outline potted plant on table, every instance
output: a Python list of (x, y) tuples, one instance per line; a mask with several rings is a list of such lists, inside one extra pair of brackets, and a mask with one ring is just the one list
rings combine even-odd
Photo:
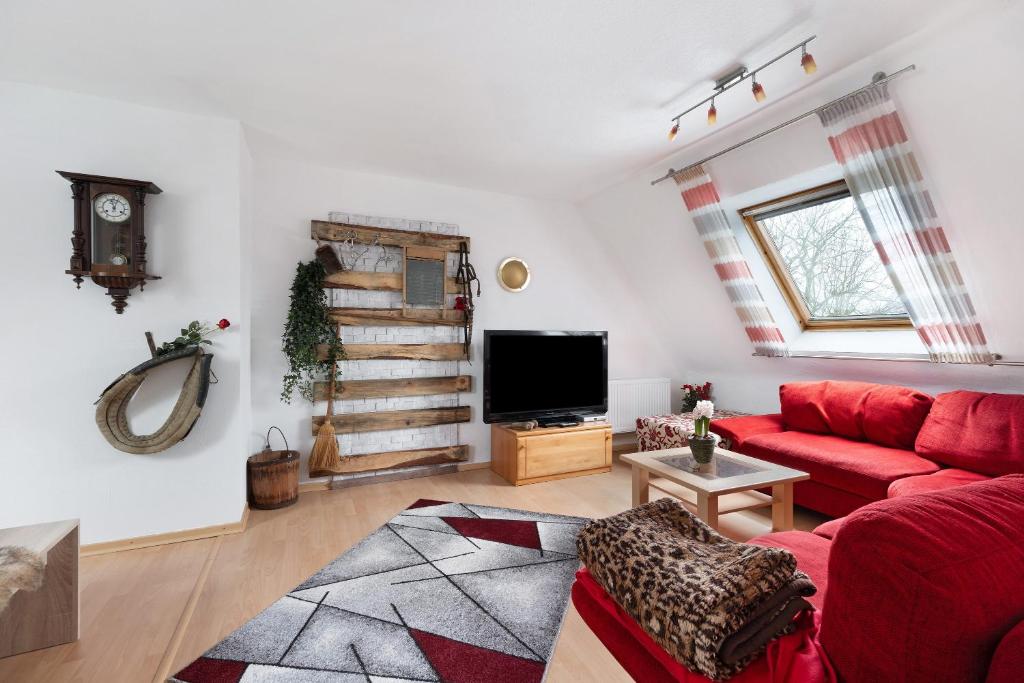
[(713, 457), (717, 439), (709, 430), (710, 421), (714, 413), (714, 404), (708, 400), (702, 400), (697, 402), (692, 411), (694, 423), (694, 432), (687, 438), (694, 460), (699, 464), (704, 465), (710, 463)]

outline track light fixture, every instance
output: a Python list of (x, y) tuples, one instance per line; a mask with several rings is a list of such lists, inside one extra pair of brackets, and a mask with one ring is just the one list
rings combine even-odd
[(807, 75), (815, 74), (817, 66), (813, 57), (807, 50), (807, 44), (817, 37), (813, 35), (751, 71), (742, 66), (736, 68), (716, 80), (713, 94), (672, 118), (672, 125), (668, 134), (669, 141), (675, 140), (679, 131), (680, 121), (685, 115), (710, 102), (710, 106), (707, 112), (707, 119), (708, 125), (714, 125), (717, 121), (716, 98), (735, 86), (749, 78), (751, 82), (751, 91), (756, 102), (761, 103), (768, 97), (762, 84), (757, 81), (757, 74), (781, 59), (797, 50), (801, 50), (801, 57), (800, 64)]
[(812, 55), (806, 51), (806, 43), (801, 46), (802, 55), (800, 63), (806, 74), (810, 75), (816, 72), (817, 66)]
[(766, 94), (763, 87), (756, 79), (756, 71), (752, 76), (752, 93), (755, 101), (759, 103), (762, 102), (766, 99)]

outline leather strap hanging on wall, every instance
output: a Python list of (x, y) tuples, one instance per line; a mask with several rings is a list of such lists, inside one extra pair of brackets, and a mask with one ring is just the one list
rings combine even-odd
[[(200, 414), (205, 402), (209, 386), (213, 354), (205, 353), (199, 348), (191, 347), (173, 351), (140, 364), (113, 381), (102, 393), (96, 404), (96, 422), (102, 434), (111, 445), (124, 452), (136, 454), (149, 454), (163, 451), (184, 439), (189, 433)], [(187, 358), (192, 358), (192, 366), (187, 375), (176, 403), (168, 418), (159, 429), (149, 435), (137, 435), (132, 432), (127, 419), (128, 405), (144, 381), (149, 371), (164, 364)]]
[(463, 345), (465, 354), (468, 356), (471, 343), (472, 333), (474, 303), (473, 299), (472, 284), (476, 281), (476, 297), (481, 295), (480, 284), (475, 269), (469, 261), (467, 243), (463, 241), (459, 245), (459, 257), (456, 275), (456, 281), (459, 285), (465, 308), (464, 335)]

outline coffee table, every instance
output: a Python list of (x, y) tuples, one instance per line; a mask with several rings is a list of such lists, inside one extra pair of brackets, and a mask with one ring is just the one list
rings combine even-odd
[[(632, 503), (634, 507), (649, 501), (649, 488), (654, 488), (678, 498), (697, 512), (697, 516), (717, 531), (719, 515), (745, 510), (772, 507), (772, 531), (792, 530), (793, 526), (793, 483), (811, 478), (810, 474), (716, 447), (713, 461), (708, 466), (697, 466), (688, 447), (621, 455), (621, 460), (632, 465)], [(772, 494), (768, 495), (757, 490), (771, 487)]]

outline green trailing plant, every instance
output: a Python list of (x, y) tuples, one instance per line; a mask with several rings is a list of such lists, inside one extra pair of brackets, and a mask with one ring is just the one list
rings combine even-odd
[[(307, 263), (298, 263), (291, 289), (289, 313), (282, 337), (282, 350), (288, 361), (288, 370), (284, 376), (281, 400), (289, 404), (296, 392), (305, 399), (313, 401), (313, 382), (322, 378), (330, 379), (332, 372), (337, 380), (336, 362), (344, 358), (344, 348), (329, 317), (329, 304), (323, 286), (326, 273), (322, 264), (316, 259)], [(317, 356), (317, 345), (326, 345), (327, 353), (323, 360)]]

